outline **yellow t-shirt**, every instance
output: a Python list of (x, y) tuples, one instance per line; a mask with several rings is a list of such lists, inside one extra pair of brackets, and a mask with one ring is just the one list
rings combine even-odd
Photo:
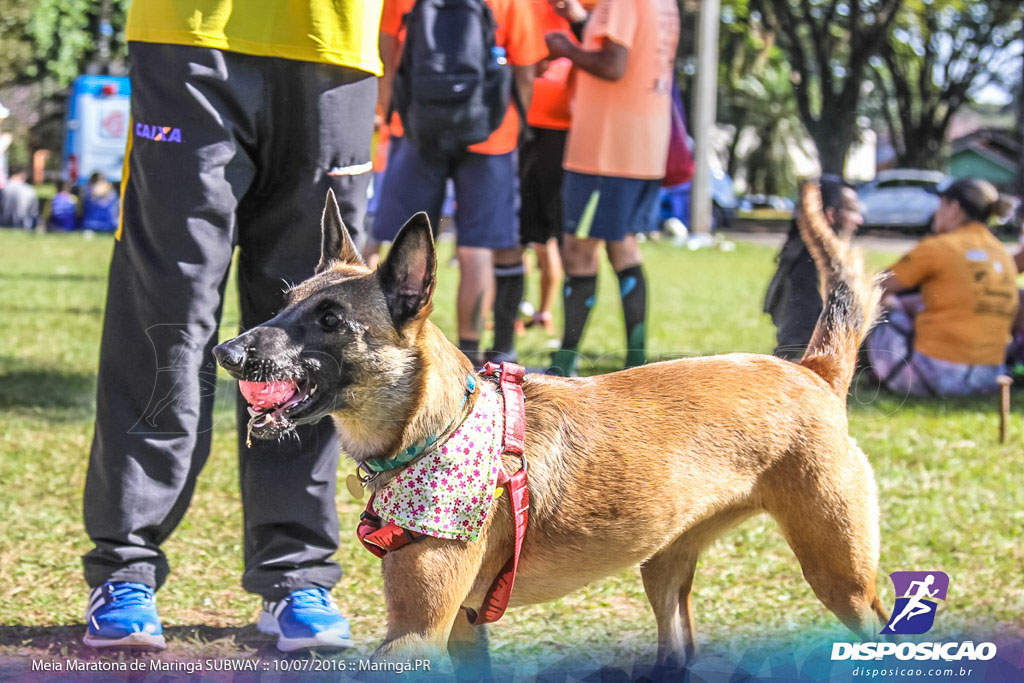
[(1013, 260), (1002, 245), (982, 223), (970, 223), (950, 233), (926, 238), (890, 268), (901, 284), (909, 288), (920, 287), (925, 309), (917, 316), (915, 327), (915, 349), (928, 356), (950, 362), (974, 365), (996, 365), (1005, 362), (1005, 346), (1010, 342), (1011, 328), (1018, 306), (1017, 273)]
[(566, 147), (564, 166), (567, 170), (595, 175), (644, 179), (660, 179), (665, 173), (671, 126), (672, 67), (679, 37), (679, 20), (676, 0), (600, 0), (587, 23), (584, 33), (583, 48), (591, 51), (600, 50), (605, 38), (629, 50), (624, 76), (616, 81), (603, 80), (580, 69), (576, 70), (576, 90), (572, 106), (572, 121)]
[(378, 31), (382, 0), (196, 0), (136, 0), (130, 5), (125, 36), (130, 41), (199, 46), (253, 55), (331, 64), (359, 69), (377, 75), (381, 74), (378, 46)]

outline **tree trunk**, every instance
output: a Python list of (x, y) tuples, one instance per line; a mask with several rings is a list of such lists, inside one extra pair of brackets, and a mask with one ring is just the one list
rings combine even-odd
[(738, 145), (743, 131), (746, 126), (747, 117), (741, 114), (735, 117), (736, 132), (729, 144), (727, 149), (728, 159), (727, 157), (726, 171), (730, 177), (735, 179), (740, 162), (737, 152)]
[(907, 168), (932, 169), (940, 169), (942, 165), (942, 148), (945, 136), (945, 129), (937, 130), (933, 127), (922, 124), (915, 129), (904, 131), (904, 147), (902, 151), (897, 152), (897, 162), (900, 167)]
[(828, 117), (824, 115), (809, 131), (818, 151), (822, 174), (828, 174), (843, 175), (845, 160), (856, 136), (855, 120), (845, 121), (833, 119), (834, 123), (830, 125)]

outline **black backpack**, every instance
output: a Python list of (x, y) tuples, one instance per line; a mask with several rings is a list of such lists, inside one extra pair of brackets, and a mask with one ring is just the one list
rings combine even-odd
[(406, 137), (428, 156), (446, 155), (464, 150), (470, 145), (483, 142), (498, 128), (506, 114), (513, 88), (512, 71), (505, 58), (504, 49), (496, 45), (496, 21), (485, 0), (417, 0), (403, 20), (406, 30), (405, 46), (393, 81), (392, 106), (399, 113)]

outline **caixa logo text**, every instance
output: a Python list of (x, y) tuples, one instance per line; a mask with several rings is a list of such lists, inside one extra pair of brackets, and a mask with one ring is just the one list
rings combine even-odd
[(985, 661), (993, 659), (997, 653), (997, 646), (989, 641), (976, 644), (971, 641), (962, 642), (943, 642), (902, 643), (884, 642), (843, 643), (833, 643), (831, 657), (832, 661), (843, 660), (879, 660), (888, 656), (893, 656), (900, 660), (935, 661), (939, 660), (946, 661)]
[(136, 137), (152, 140), (158, 142), (182, 143), (182, 133), (180, 128), (165, 126), (153, 125), (141, 123), (136, 123), (134, 133)]

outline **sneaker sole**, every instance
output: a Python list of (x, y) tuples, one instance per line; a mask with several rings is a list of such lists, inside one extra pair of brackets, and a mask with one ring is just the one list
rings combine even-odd
[(354, 647), (354, 643), (351, 639), (338, 636), (326, 631), (309, 638), (289, 638), (281, 634), (277, 620), (269, 613), (262, 611), (256, 626), (258, 631), (267, 635), (275, 635), (279, 636), (276, 646), (279, 651), (286, 652), (291, 652), (299, 650), (317, 648), (346, 649)]
[(277, 649), (282, 652), (292, 652), (307, 649), (348, 649), (354, 647), (354, 643), (351, 639), (333, 635), (329, 632), (323, 632), (311, 638), (288, 638), (282, 635), (280, 636), (276, 645)]
[(167, 647), (164, 635), (155, 635), (141, 632), (137, 632), (119, 639), (105, 638), (90, 636), (87, 632), (83, 639), (83, 643), (95, 649), (114, 648), (140, 648), (162, 650)]

